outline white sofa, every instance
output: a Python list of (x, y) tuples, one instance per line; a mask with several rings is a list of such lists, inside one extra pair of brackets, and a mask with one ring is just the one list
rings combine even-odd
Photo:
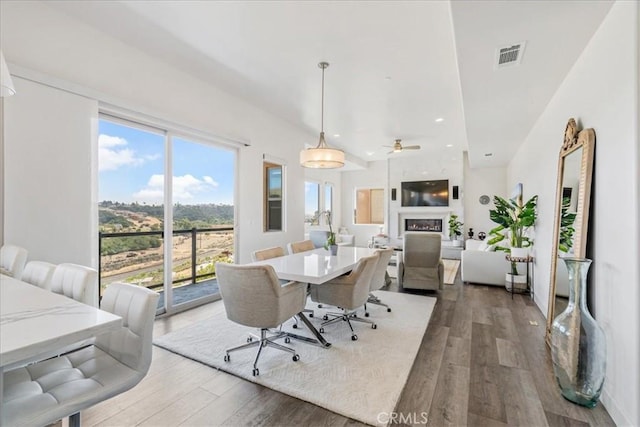
[(505, 252), (499, 251), (498, 252), (485, 250), (486, 242), (470, 239), (466, 241), (466, 248), (461, 253), (461, 280), (465, 283), (474, 283), (501, 286), (505, 286), (505, 274), (510, 271), (510, 266), (505, 257)]

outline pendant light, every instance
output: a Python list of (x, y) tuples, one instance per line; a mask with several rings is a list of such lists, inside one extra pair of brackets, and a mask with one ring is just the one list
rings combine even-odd
[(302, 150), (300, 154), (300, 163), (303, 167), (310, 168), (338, 168), (344, 166), (345, 155), (342, 150), (330, 148), (325, 140), (323, 127), (324, 123), (324, 71), (330, 64), (326, 62), (319, 62), (318, 67), (322, 69), (322, 93), (321, 116), (321, 130), (318, 145), (314, 148)]

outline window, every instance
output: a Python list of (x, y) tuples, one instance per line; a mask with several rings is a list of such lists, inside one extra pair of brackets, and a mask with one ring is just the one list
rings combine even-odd
[(355, 213), (354, 224), (384, 224), (384, 189), (357, 189), (356, 193)]
[(315, 182), (311, 182), (305, 181), (305, 224), (310, 225), (319, 225), (320, 211), (320, 184)]
[(215, 261), (232, 262), (235, 248), (234, 227), (234, 199), (236, 150), (199, 137), (193, 138), (175, 130), (142, 124), (101, 113), (99, 123), (98, 152), (100, 276), (101, 294), (113, 281), (123, 281), (163, 292), (158, 312), (183, 309), (219, 298), (215, 280)]
[(325, 181), (324, 185), (319, 182), (309, 181), (305, 181), (305, 226), (328, 226), (326, 216), (321, 214), (322, 212), (331, 211), (333, 210), (333, 185)]
[(264, 180), (265, 184), (264, 201), (264, 231), (283, 231), (283, 166), (274, 163), (264, 162)]
[(329, 211), (333, 211), (333, 187), (331, 184), (327, 183), (325, 185), (324, 210)]

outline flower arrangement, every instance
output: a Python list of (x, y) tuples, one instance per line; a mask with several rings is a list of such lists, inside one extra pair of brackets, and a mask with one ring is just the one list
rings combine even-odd
[(325, 249), (329, 249), (332, 246), (336, 245), (336, 235), (332, 230), (331, 215), (332, 217), (331, 211), (327, 210), (322, 213), (326, 216), (328, 227), (329, 225), (329, 232), (327, 238), (327, 240), (324, 246)]

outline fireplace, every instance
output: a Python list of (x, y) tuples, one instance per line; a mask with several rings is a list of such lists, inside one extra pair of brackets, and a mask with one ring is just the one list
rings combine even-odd
[(405, 218), (405, 231), (435, 232), (442, 233), (443, 219), (427, 218), (421, 219), (413, 218)]

